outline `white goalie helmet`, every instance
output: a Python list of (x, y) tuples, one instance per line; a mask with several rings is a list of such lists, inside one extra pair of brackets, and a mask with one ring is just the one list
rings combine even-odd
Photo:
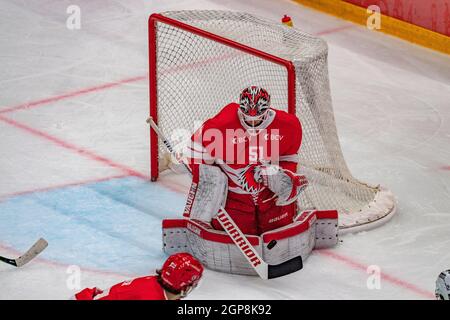
[(440, 273), (436, 281), (436, 287), (435, 294), (437, 299), (442, 300), (450, 300), (450, 270), (447, 270)]
[(270, 96), (268, 92), (263, 88), (256, 86), (251, 86), (246, 88), (242, 91), (240, 95), (239, 107), (238, 116), (242, 119), (247, 123), (259, 123), (263, 121), (267, 116), (270, 108)]

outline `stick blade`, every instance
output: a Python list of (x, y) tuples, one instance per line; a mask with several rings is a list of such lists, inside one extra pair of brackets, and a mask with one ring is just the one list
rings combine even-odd
[(40, 238), (28, 251), (21, 256), (19, 258), (15, 259), (16, 265), (18, 267), (20, 267), (26, 264), (33, 259), (38, 255), (48, 246), (48, 242), (44, 239)]
[(298, 256), (278, 265), (269, 265), (268, 268), (268, 279), (271, 279), (287, 275), (288, 274), (295, 272), (302, 269), (303, 268), (303, 264), (301, 256)]

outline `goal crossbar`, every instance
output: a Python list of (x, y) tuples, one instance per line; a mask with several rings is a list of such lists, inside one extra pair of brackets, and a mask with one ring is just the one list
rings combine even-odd
[[(184, 23), (157, 13), (151, 14), (148, 21), (149, 53), (149, 85), (150, 115), (154, 120), (156, 124), (158, 123), (157, 74), (157, 52), (156, 47), (157, 39), (156, 30), (158, 22), (173, 26), (192, 33), (205, 38), (216, 41), (222, 44), (249, 54), (266, 60), (285, 67), (287, 72), (287, 80), (288, 90), (287, 103), (288, 113), (296, 114), (296, 81), (295, 68), (292, 62), (276, 56), (212, 33)], [(151, 181), (156, 181), (159, 175), (158, 156), (158, 138), (156, 133), (150, 128), (150, 139), (151, 177)]]

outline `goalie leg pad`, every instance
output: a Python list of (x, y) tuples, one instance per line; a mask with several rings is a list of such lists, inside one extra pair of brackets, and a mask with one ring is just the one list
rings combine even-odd
[(228, 190), (228, 179), (221, 169), (215, 166), (200, 164), (202, 165), (194, 166), (192, 184), (188, 196), (183, 216), (208, 222), (218, 213), (220, 206), (224, 206)]
[[(168, 254), (183, 252), (189, 252), (202, 262), (207, 268), (218, 271), (235, 274), (250, 275), (257, 275), (254, 270), (226, 232), (216, 230), (209, 224), (202, 221), (191, 219), (164, 219), (163, 224), (163, 250)], [(298, 214), (293, 223), (283, 227), (263, 233), (261, 237), (252, 235), (245, 235), (251, 244), (267, 263), (275, 265), (282, 263), (300, 255), (305, 261), (313, 249), (328, 248), (334, 246), (338, 243), (338, 214), (336, 210), (321, 211), (307, 210)]]
[(261, 235), (263, 242), (263, 259), (270, 264), (277, 264), (282, 263), (300, 255), (304, 262), (315, 246), (316, 231), (315, 224), (316, 218), (315, 211), (309, 211), (302, 220), (294, 222), (286, 226), (266, 232)]
[[(297, 213), (297, 203), (295, 202), (287, 205), (281, 206), (276, 205), (275, 201), (270, 201), (258, 204), (257, 218), (256, 220), (258, 229), (260, 233), (264, 233), (268, 231), (280, 228), (291, 224), (293, 220)], [(260, 197), (263, 199), (270, 197), (273, 194), (270, 190), (266, 189), (260, 192)]]
[[(163, 244), (164, 252), (171, 254), (179, 252), (189, 252), (201, 262), (206, 267), (210, 269), (222, 272), (245, 275), (258, 275), (250, 264), (236, 245), (226, 232), (213, 229), (210, 224), (204, 222), (199, 220), (189, 219), (165, 219), (163, 222)], [(246, 235), (248, 240), (260, 255), (262, 254), (261, 241), (259, 236)]]
[(294, 220), (298, 222), (308, 220), (312, 212), (316, 216), (315, 228), (315, 244), (314, 249), (328, 248), (335, 246), (338, 242), (338, 214), (337, 210), (306, 210), (299, 213)]
[(163, 237), (162, 240), (163, 246), (163, 250), (166, 254), (171, 255), (176, 253), (185, 252), (190, 252), (190, 248), (188, 246), (187, 234), (186, 225), (186, 219), (164, 219), (162, 223), (162, 233)]
[(326, 211), (317, 211), (316, 216), (317, 216), (316, 229), (316, 242), (315, 249), (327, 248), (335, 246), (339, 242), (338, 235), (338, 229), (339, 231), (338, 222), (338, 212), (335, 210), (330, 210)]
[[(338, 242), (338, 214), (336, 210), (321, 211), (319, 210), (306, 210), (298, 214), (293, 223), (283, 227), (263, 233), (262, 235), (263, 245), (263, 259), (270, 264), (279, 264), (300, 255), (304, 262), (313, 249), (327, 248), (335, 246)], [(272, 244), (276, 241), (275, 245)]]

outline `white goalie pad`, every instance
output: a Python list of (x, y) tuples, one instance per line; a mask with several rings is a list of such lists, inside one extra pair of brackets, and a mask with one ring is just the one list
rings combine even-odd
[[(253, 275), (258, 275), (239, 249), (225, 231), (215, 230), (208, 224), (198, 220), (186, 219), (165, 219), (163, 222), (163, 249), (168, 255), (179, 252), (189, 252), (194, 256), (206, 267), (213, 270), (234, 274)], [(246, 237), (259, 254), (261, 255), (261, 239), (257, 236), (247, 235)]]
[(283, 227), (263, 233), (262, 235), (265, 261), (270, 264), (278, 264), (289, 260), (300, 255), (304, 262), (315, 246), (315, 222), (316, 220), (315, 211), (311, 211), (308, 216), (308, 218), (302, 221), (295, 222)]
[(335, 246), (338, 242), (338, 214), (336, 210), (324, 211), (309, 210), (300, 212), (293, 223), (283, 227), (263, 233), (261, 237), (263, 241), (263, 255), (266, 262), (270, 264), (278, 264), (289, 260), (297, 256), (301, 255), (304, 262), (313, 249), (326, 248)]
[(332, 247), (338, 244), (339, 239), (338, 235), (339, 231), (338, 220), (338, 214), (336, 210), (331, 210), (327, 211), (317, 211), (316, 215), (317, 219), (316, 224), (316, 234), (315, 249), (319, 249)]
[(198, 181), (193, 180), (191, 185), (183, 215), (190, 218), (210, 222), (213, 217), (218, 213), (220, 207), (225, 205), (228, 188), (228, 180), (226, 176), (219, 167), (209, 165), (199, 164)]
[[(235, 274), (252, 275), (257, 275), (254, 270), (226, 232), (213, 229), (209, 224), (201, 221), (189, 219), (165, 219), (163, 223), (163, 249), (168, 254), (180, 252), (189, 252), (202, 262), (207, 268), (218, 271)], [(329, 211), (304, 211), (298, 215), (294, 222), (284, 227), (269, 231), (260, 236), (246, 235), (247, 238), (266, 263), (276, 265), (282, 263), (300, 255), (304, 262), (313, 249), (331, 247), (337, 244), (338, 240), (337, 233), (338, 228), (337, 211), (331, 210)]]

